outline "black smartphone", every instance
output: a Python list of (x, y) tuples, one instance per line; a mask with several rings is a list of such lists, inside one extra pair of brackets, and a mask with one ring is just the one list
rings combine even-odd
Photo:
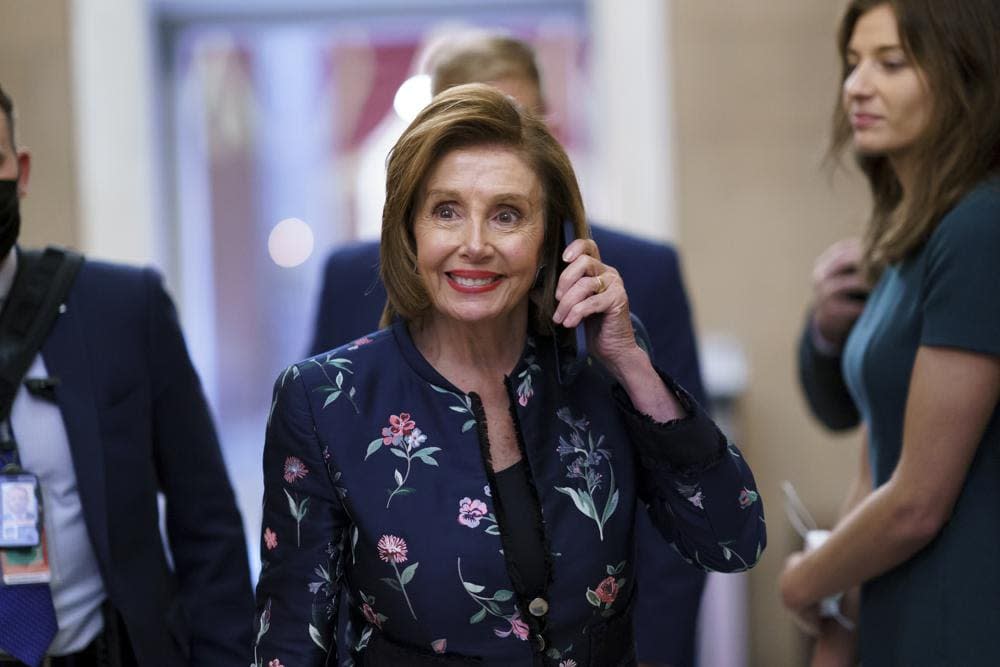
[[(572, 337), (569, 342), (569, 346), (560, 347), (557, 340), (561, 337), (556, 336), (557, 360), (557, 376), (560, 384), (567, 385), (573, 381), (587, 362), (588, 354), (585, 324), (582, 320), (574, 329)], [(573, 221), (568, 219), (563, 221), (563, 243), (560, 249), (560, 257), (567, 246), (576, 239), (575, 227)], [(563, 269), (568, 265), (562, 262)]]

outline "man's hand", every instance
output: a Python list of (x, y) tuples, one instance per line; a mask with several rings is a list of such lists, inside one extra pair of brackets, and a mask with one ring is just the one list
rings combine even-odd
[(862, 254), (861, 240), (855, 237), (839, 241), (828, 248), (817, 258), (812, 275), (815, 297), (815, 304), (813, 318), (814, 331), (819, 334), (828, 347), (841, 349), (852, 327), (862, 312), (870, 287), (859, 271)]

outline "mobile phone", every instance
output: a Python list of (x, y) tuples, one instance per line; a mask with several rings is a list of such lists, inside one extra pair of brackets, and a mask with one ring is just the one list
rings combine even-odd
[[(570, 384), (577, 376), (587, 362), (588, 354), (585, 324), (583, 320), (574, 328), (573, 335), (570, 340), (569, 347), (560, 347), (558, 342), (559, 336), (556, 337), (557, 378), (562, 385)], [(560, 257), (568, 245), (576, 239), (575, 227), (572, 220), (563, 220), (563, 243), (560, 249)], [(562, 262), (562, 268), (565, 268), (566, 264)]]

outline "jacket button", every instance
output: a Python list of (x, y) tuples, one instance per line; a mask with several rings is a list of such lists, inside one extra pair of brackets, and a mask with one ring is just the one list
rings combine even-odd
[(530, 601), (528, 608), (531, 615), (538, 617), (544, 616), (549, 611), (549, 606), (546, 600), (540, 597), (537, 597)]

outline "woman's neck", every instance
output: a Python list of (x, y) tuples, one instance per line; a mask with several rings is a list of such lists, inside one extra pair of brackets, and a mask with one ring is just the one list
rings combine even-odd
[(497, 322), (493, 321), (470, 323), (447, 319), (439, 315), (431, 315), (419, 324), (411, 324), (409, 328), (414, 344), (427, 361), (442, 375), (463, 391), (480, 391), (484, 383), (495, 383), (511, 372), (521, 355), (527, 336), (527, 309)]

